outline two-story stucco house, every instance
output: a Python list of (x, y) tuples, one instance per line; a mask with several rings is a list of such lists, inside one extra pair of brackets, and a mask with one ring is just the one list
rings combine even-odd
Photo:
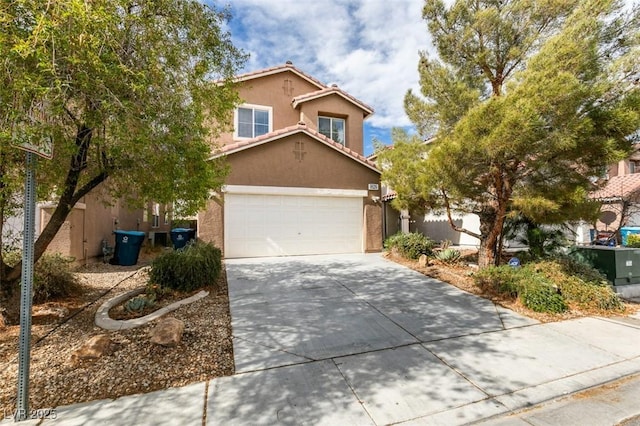
[(226, 155), (231, 170), (222, 194), (218, 194), (198, 216), (198, 237), (222, 247), (226, 258), (245, 257), (369, 252), (382, 250), (382, 214), (379, 189), (380, 173), (375, 164), (363, 157), (363, 121), (374, 112), (372, 108), (335, 86), (327, 86), (289, 63), (237, 76), (242, 103), (234, 111), (233, 131), (220, 136), (221, 152), (214, 155)]

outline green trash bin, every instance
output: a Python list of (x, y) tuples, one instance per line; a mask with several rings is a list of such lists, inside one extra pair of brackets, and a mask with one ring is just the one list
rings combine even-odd
[(146, 235), (144, 232), (136, 231), (127, 231), (118, 230), (114, 231), (116, 242), (114, 252), (114, 257), (109, 263), (125, 266), (135, 265), (137, 263), (140, 250)]
[(195, 230), (188, 228), (175, 228), (171, 230), (171, 239), (175, 249), (180, 249), (186, 246), (189, 241), (195, 238)]

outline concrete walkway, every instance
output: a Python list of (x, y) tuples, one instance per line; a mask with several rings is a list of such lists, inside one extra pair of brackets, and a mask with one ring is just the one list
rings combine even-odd
[[(56, 422), (67, 425), (106, 424), (156, 425), (160, 424), (255, 425), (285, 424), (376, 425), (399, 423), (410, 425), (451, 425), (482, 421), (499, 424), (553, 424), (528, 420), (517, 416), (522, 409), (640, 372), (640, 318), (611, 319), (586, 318), (543, 325), (372, 254), (283, 258), (234, 260), (226, 261), (232, 314), (236, 375), (184, 387), (73, 406), (58, 408)], [(640, 412), (605, 413), (613, 424)], [(577, 424), (593, 424), (575, 419)]]

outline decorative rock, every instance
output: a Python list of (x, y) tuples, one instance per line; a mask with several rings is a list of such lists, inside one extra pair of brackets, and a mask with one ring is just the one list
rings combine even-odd
[(61, 307), (50, 306), (48, 307), (34, 307), (32, 316), (32, 320), (34, 324), (44, 324), (58, 321), (68, 316), (70, 311), (65, 307), (61, 306)]
[(426, 255), (424, 254), (423, 254), (419, 257), (418, 261), (418, 265), (421, 267), (426, 267), (428, 264), (428, 259)]
[(175, 318), (168, 318), (161, 321), (150, 331), (151, 343), (168, 347), (174, 347), (181, 341), (183, 333), (185, 327), (184, 322)]
[(99, 358), (104, 355), (112, 353), (115, 346), (108, 335), (104, 334), (99, 334), (91, 338), (74, 351), (71, 356), (71, 361), (74, 363), (84, 360), (90, 360)]

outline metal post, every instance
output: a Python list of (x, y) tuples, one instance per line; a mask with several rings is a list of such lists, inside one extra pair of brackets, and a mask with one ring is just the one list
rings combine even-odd
[(32, 304), (32, 293), (34, 262), (35, 212), (36, 191), (35, 168), (37, 156), (27, 151), (26, 156), (26, 173), (24, 197), (24, 225), (21, 291), (20, 320), (19, 354), (17, 410), (15, 416), (15, 421), (26, 420), (29, 412), (29, 386), (30, 352)]

